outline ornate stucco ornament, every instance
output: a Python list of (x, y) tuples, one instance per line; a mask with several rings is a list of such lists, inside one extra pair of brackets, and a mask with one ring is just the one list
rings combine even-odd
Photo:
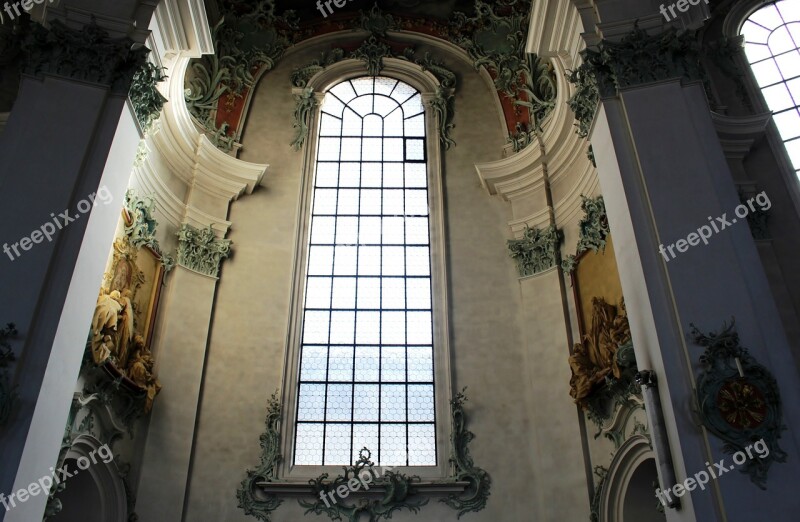
[(140, 197), (133, 188), (126, 191), (125, 202), (125, 209), (131, 220), (131, 224), (125, 226), (125, 233), (131, 245), (137, 248), (144, 246), (151, 248), (160, 257), (162, 265), (167, 273), (175, 266), (174, 256), (163, 253), (159, 243), (155, 236), (158, 225), (157, 220), (153, 217), (156, 207), (155, 199), (151, 196)]
[(291, 145), (295, 150), (300, 150), (304, 146), (309, 134), (309, 122), (312, 112), (319, 104), (312, 87), (305, 87), (298, 93), (294, 95), (296, 105), (294, 113), (294, 121), (293, 126), (295, 129), (295, 138)]
[(605, 250), (607, 239), (610, 232), (603, 196), (592, 198), (581, 195), (582, 201), (583, 218), (579, 221), (579, 240), (575, 255), (568, 255), (562, 262), (562, 268), (565, 273), (571, 273), (578, 265), (578, 257), (584, 252), (590, 250), (596, 253)]
[(725, 442), (724, 451), (731, 455), (762, 439), (769, 449), (767, 457), (747, 459), (744, 464), (737, 466), (742, 473), (748, 474), (753, 482), (761, 489), (766, 489), (767, 474), (773, 462), (785, 462), (788, 454), (780, 448), (778, 441), (786, 427), (783, 423), (782, 404), (778, 384), (769, 370), (757, 362), (740, 343), (733, 318), (729, 327), (725, 322), (721, 331), (704, 334), (692, 323), (691, 337), (697, 345), (705, 347), (705, 351), (700, 360), (703, 370), (697, 380), (696, 397), (698, 412), (706, 428)]
[(295, 11), (287, 10), (280, 16), (275, 15), (275, 0), (266, 0), (248, 5), (245, 13), (235, 1), (221, 0), (221, 12), (227, 13), (215, 27), (212, 34), (215, 52), (192, 61), (186, 80), (185, 98), (189, 111), (204, 128), (214, 144), (226, 152), (232, 150), (239, 137), (237, 133), (230, 134), (230, 128), (217, 123), (217, 113), (220, 101), (224, 101), (226, 109), (230, 109), (254, 87), (257, 73), (271, 70), (293, 42), (298, 27)]
[(277, 466), (282, 459), (280, 451), (280, 434), (279, 423), (281, 419), (281, 405), (276, 391), (268, 401), (266, 420), (266, 431), (260, 436), (261, 458), (260, 464), (255, 468), (247, 471), (247, 476), (242, 482), (237, 491), (238, 507), (242, 509), (246, 515), (250, 515), (264, 522), (271, 522), (271, 513), (282, 504), (283, 499), (277, 496), (263, 493), (259, 488), (259, 484), (278, 481), (277, 474)]
[[(308, 500), (297, 500), (308, 514), (326, 515), (332, 520), (358, 522), (367, 518), (372, 522), (389, 519), (398, 511), (407, 510), (416, 513), (430, 502), (423, 490), (428, 486), (436, 490), (456, 484), (467, 484), (461, 493), (451, 493), (439, 500), (458, 512), (458, 518), (467, 513), (483, 510), (490, 494), (491, 479), (486, 471), (474, 465), (468, 446), (474, 436), (466, 427), (466, 417), (463, 406), (466, 399), (464, 389), (451, 400), (452, 427), (450, 460), (453, 474), (446, 479), (424, 482), (417, 476), (408, 476), (395, 470), (387, 470), (380, 474), (375, 471), (369, 450), (364, 447), (359, 453), (359, 459), (354, 465), (344, 467), (341, 475), (331, 478), (325, 473), (303, 485), (308, 488)], [(272, 513), (284, 502), (280, 495), (265, 490), (271, 483), (285, 482), (277, 477), (277, 466), (282, 458), (280, 451), (280, 428), (281, 406), (276, 393), (269, 399), (265, 433), (260, 436), (261, 462), (255, 469), (250, 469), (237, 491), (239, 506), (246, 514), (265, 522), (270, 522)], [(333, 503), (323, 501), (324, 495), (360, 477), (372, 489), (369, 493), (355, 495), (351, 504), (339, 498)], [(364, 480), (368, 473), (370, 480)]]
[(511, 257), (517, 261), (520, 277), (533, 275), (548, 269), (556, 265), (557, 259), (556, 254), (563, 237), (562, 232), (552, 225), (542, 230), (535, 228), (526, 228), (523, 238), (518, 240), (508, 240), (508, 246)]
[(210, 224), (206, 229), (199, 230), (189, 224), (183, 224), (177, 234), (179, 243), (178, 250), (178, 264), (194, 271), (216, 278), (222, 261), (230, 256), (232, 243), (230, 240), (218, 238)]
[(129, 94), (134, 111), (145, 135), (149, 134), (153, 129), (167, 100), (157, 89), (157, 84), (168, 78), (163, 74), (164, 69), (158, 67), (149, 61), (144, 63), (134, 76), (130, 87)]
[(452, 429), (451, 436), (451, 452), (450, 461), (454, 468), (454, 473), (450, 481), (467, 481), (470, 485), (466, 493), (461, 495), (453, 494), (440, 500), (453, 509), (458, 511), (458, 518), (469, 512), (478, 512), (485, 508), (491, 490), (491, 477), (485, 470), (476, 466), (470, 454), (469, 445), (475, 435), (466, 428), (467, 418), (464, 409), (464, 404), (467, 400), (466, 387), (451, 400)]
[(53, 20), (48, 28), (36, 23), (31, 24), (22, 42), (21, 47), (24, 57), (24, 72), (33, 75), (46, 74), (65, 77), (110, 87), (114, 94), (128, 94), (133, 78), (145, 62), (149, 50), (144, 47), (134, 48), (134, 41), (128, 37), (112, 39), (107, 32), (94, 22), (88, 24), (81, 30), (72, 29), (58, 20)]
[(534, 130), (539, 129), (543, 121), (555, 105), (556, 87), (552, 65), (541, 60), (538, 56), (526, 52), (528, 22), (530, 14), (530, 4), (517, 0), (501, 0), (495, 4), (475, 0), (475, 16), (469, 17), (463, 13), (456, 12), (452, 23), (456, 33), (455, 43), (467, 51), (472, 59), (476, 68), (484, 67), (492, 74), (496, 88), (511, 99), (514, 105), (523, 106), (529, 109)]
[(741, 51), (741, 43), (724, 38), (699, 44), (702, 35), (695, 31), (680, 32), (673, 27), (659, 34), (650, 34), (637, 26), (618, 42), (603, 40), (594, 48), (588, 48), (581, 52), (583, 63), (575, 70), (570, 72), (568, 79), (576, 89), (568, 104), (575, 114), (578, 136), (587, 137), (600, 97), (614, 96), (623, 88), (675, 78), (702, 81), (712, 107), (717, 105), (711, 90), (705, 62), (714, 63), (722, 73), (734, 82), (738, 95), (747, 107), (751, 104), (744, 87), (744, 73), (733, 57)]
[[(367, 447), (359, 451), (359, 458), (355, 465), (342, 468), (344, 473), (329, 481), (327, 472), (310, 481), (316, 499), (313, 503), (299, 499), (299, 504), (306, 509), (305, 514), (313, 513), (318, 515), (325, 514), (332, 520), (342, 520), (343, 518), (349, 522), (358, 522), (363, 515), (368, 516), (370, 521), (392, 518), (394, 512), (407, 509), (416, 514), (427, 503), (428, 499), (413, 498), (418, 493), (413, 485), (421, 480), (418, 476), (408, 476), (399, 472), (387, 471), (381, 476), (374, 469), (374, 464), (370, 459), (371, 453)], [(323, 496), (331, 494), (339, 487), (344, 486), (353, 478), (362, 480), (371, 487), (381, 488), (386, 490), (380, 498), (366, 499), (348, 504), (342, 500), (332, 504), (322, 501)], [(369, 480), (364, 481), (365, 474), (369, 474)]]
[(4, 426), (8, 422), (18, 397), (16, 392), (11, 385), (7, 369), (8, 365), (16, 359), (7, 340), (18, 334), (14, 324), (10, 323), (0, 330), (0, 426)]

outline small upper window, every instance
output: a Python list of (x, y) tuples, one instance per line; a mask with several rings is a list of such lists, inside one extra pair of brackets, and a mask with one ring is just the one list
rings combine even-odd
[(321, 110), (307, 267), (299, 378), (294, 464), (299, 465), (348, 465), (358, 460), (359, 449), (368, 446), (375, 464), (393, 466), (433, 466), (437, 465), (429, 210), (425, 115), (421, 94), (408, 84), (386, 77), (365, 77), (342, 82), (327, 91)]
[(745, 38), (745, 50), (756, 79), (775, 121), (790, 157), (796, 173), (800, 173), (800, 3), (796, 0), (781, 0), (766, 6), (753, 13), (744, 24), (741, 31)]

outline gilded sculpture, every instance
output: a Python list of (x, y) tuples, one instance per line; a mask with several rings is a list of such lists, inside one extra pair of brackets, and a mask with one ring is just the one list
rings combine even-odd
[(581, 343), (577, 343), (569, 360), (573, 375), (570, 381), (570, 394), (576, 402), (585, 408), (587, 404), (587, 399), (595, 389), (611, 378), (620, 379), (622, 374), (617, 355), (619, 347), (631, 341), (631, 335), (623, 299), (618, 307), (608, 303), (602, 298), (595, 297), (592, 301), (592, 325), (589, 333), (584, 336)]
[(97, 301), (92, 322), (89, 342), (92, 359), (97, 366), (109, 364), (145, 392), (144, 413), (148, 413), (152, 407), (153, 401), (161, 388), (153, 373), (154, 360), (145, 339), (143, 323), (147, 323), (146, 311), (141, 309), (142, 299), (137, 299), (137, 295), (147, 281), (147, 275), (137, 267), (137, 258), (140, 248), (131, 243), (129, 236), (117, 239), (114, 245), (114, 254), (110, 270), (106, 274)]

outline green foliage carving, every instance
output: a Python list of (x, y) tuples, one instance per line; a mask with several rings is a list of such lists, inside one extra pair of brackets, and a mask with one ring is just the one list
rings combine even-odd
[[(358, 522), (367, 517), (372, 522), (391, 518), (394, 513), (404, 510), (416, 513), (430, 501), (420, 489), (421, 481), (419, 476), (408, 476), (396, 471), (386, 470), (380, 475), (376, 473), (369, 449), (364, 447), (359, 453), (359, 458), (353, 466), (342, 467), (344, 473), (330, 479), (327, 472), (308, 482), (308, 497), (313, 500), (299, 499), (299, 504), (306, 509), (305, 514), (327, 515), (331, 520)], [(454, 475), (428, 484), (434, 486), (450, 486), (457, 482), (468, 483), (467, 488), (460, 494), (453, 493), (440, 500), (458, 512), (458, 518), (467, 513), (483, 510), (490, 493), (491, 479), (486, 471), (474, 465), (468, 446), (474, 435), (466, 429), (466, 418), (463, 407), (466, 397), (463, 389), (451, 402), (452, 411), (451, 460)], [(261, 437), (261, 464), (248, 472), (237, 492), (239, 506), (247, 515), (251, 515), (264, 522), (271, 522), (272, 513), (282, 504), (283, 498), (264, 489), (270, 483), (279, 482), (277, 465), (281, 462), (279, 424), (282, 408), (275, 392), (269, 401), (265, 432)], [(360, 478), (362, 483), (370, 486), (362, 491), (353, 491), (355, 500), (349, 504), (335, 493), (336, 502), (325, 502), (323, 498), (337, 489), (348, 484), (351, 480)]]
[(474, 434), (466, 428), (467, 421), (463, 406), (467, 400), (466, 387), (451, 400), (451, 411), (453, 423), (451, 437), (451, 451), (450, 462), (454, 465), (455, 473), (451, 480), (460, 481), (467, 481), (470, 485), (464, 495), (452, 494), (440, 500), (458, 512), (458, 518), (469, 512), (478, 512), (485, 508), (490, 493), (491, 483), (491, 478), (487, 472), (481, 468), (475, 466), (469, 450), (469, 443), (474, 439)]
[(149, 247), (159, 255), (161, 263), (167, 273), (174, 267), (175, 263), (174, 256), (163, 253), (159, 243), (155, 236), (158, 225), (157, 221), (153, 216), (156, 206), (153, 196), (139, 197), (134, 189), (130, 189), (126, 192), (125, 201), (125, 208), (131, 219), (131, 225), (125, 227), (125, 232), (130, 243), (137, 248), (144, 246)]
[(557, 262), (557, 252), (560, 244), (563, 239), (563, 233), (553, 225), (541, 230), (536, 228), (526, 228), (523, 238), (518, 240), (508, 240), (508, 246), (511, 257), (517, 261), (519, 275), (523, 277), (536, 274), (555, 266)]
[(574, 270), (578, 263), (577, 258), (584, 252), (590, 250), (596, 253), (605, 250), (607, 238), (610, 232), (603, 196), (602, 195), (595, 198), (591, 198), (581, 195), (582, 201), (582, 208), (584, 215), (579, 224), (579, 239), (576, 254), (567, 256), (562, 262), (562, 268), (565, 273), (570, 273)]
[(280, 16), (275, 15), (275, 0), (264, 0), (247, 5), (247, 9), (243, 11), (239, 2), (231, 0), (220, 0), (220, 11), (226, 13), (215, 27), (212, 34), (215, 53), (192, 61), (186, 80), (185, 98), (189, 111), (205, 129), (214, 144), (226, 152), (232, 150), (239, 137), (236, 133), (230, 136), (228, 127), (216, 126), (216, 113), (218, 105), (222, 100), (230, 107), (255, 85), (256, 75), (259, 71), (271, 70), (294, 41), (298, 27), (296, 14), (289, 9)]
[[(311, 487), (315, 496), (316, 502), (298, 501), (306, 510), (305, 514), (313, 513), (318, 515), (325, 514), (332, 520), (342, 520), (343, 518), (349, 522), (358, 522), (364, 514), (369, 517), (370, 522), (391, 518), (394, 512), (407, 509), (414, 513), (418, 512), (420, 508), (428, 503), (428, 499), (410, 500), (417, 493), (412, 484), (420, 480), (418, 476), (407, 476), (398, 472), (388, 471), (381, 477), (374, 470), (374, 463), (370, 460), (371, 452), (365, 447), (359, 451), (359, 459), (354, 466), (344, 467), (343, 474), (336, 477), (331, 481), (327, 481), (329, 475), (325, 473), (310, 481)], [(348, 504), (338, 498), (336, 503), (325, 503), (322, 498), (342, 486), (348, 488), (347, 483), (352, 479), (360, 480), (365, 474), (369, 474), (370, 480), (361, 480), (371, 488), (381, 488), (385, 491), (381, 498), (373, 499), (362, 498), (358, 503)]]
[[(767, 457), (748, 459), (744, 464), (737, 466), (740, 472), (747, 474), (759, 488), (766, 489), (767, 474), (773, 462), (785, 462), (788, 454), (780, 448), (778, 441), (786, 427), (783, 423), (782, 403), (777, 382), (769, 370), (757, 362), (740, 343), (733, 318), (730, 325), (724, 324), (721, 331), (704, 334), (692, 323), (691, 337), (697, 345), (705, 347), (705, 351), (700, 360), (703, 370), (697, 380), (696, 397), (699, 413), (707, 429), (725, 442), (724, 451), (729, 454), (744, 451), (746, 446), (763, 439), (769, 450)], [(742, 367), (742, 376), (738, 370), (737, 363)]]
[(295, 139), (292, 143), (292, 147), (296, 150), (300, 150), (303, 146), (309, 135), (309, 121), (312, 111), (317, 107), (318, 103), (312, 88), (306, 86), (301, 93), (294, 95), (296, 106), (294, 116)]
[(232, 252), (230, 240), (217, 238), (212, 226), (199, 230), (187, 224), (183, 224), (177, 235), (179, 242), (177, 263), (191, 270), (213, 277), (217, 277), (221, 262), (228, 257)]
[(269, 399), (266, 418), (266, 431), (260, 436), (261, 462), (256, 468), (247, 471), (247, 476), (241, 484), (237, 492), (238, 507), (242, 509), (246, 515), (251, 515), (264, 522), (271, 522), (271, 513), (282, 504), (283, 500), (277, 496), (264, 494), (257, 485), (261, 482), (272, 482), (277, 481), (277, 466), (282, 459), (280, 451), (280, 432), (279, 425), (281, 418), (281, 406), (277, 390)]
[(135, 114), (145, 134), (150, 134), (167, 100), (158, 90), (156, 85), (168, 78), (163, 73), (163, 69), (148, 61), (143, 64), (133, 77), (129, 94)]

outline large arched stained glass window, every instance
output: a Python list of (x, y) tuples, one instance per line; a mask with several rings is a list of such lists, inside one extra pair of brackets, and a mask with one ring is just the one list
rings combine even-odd
[(774, 112), (774, 119), (788, 152), (796, 172), (800, 173), (800, 0), (782, 0), (766, 6), (753, 13), (743, 25), (742, 32), (745, 38), (745, 50), (756, 79), (770, 110)]
[(346, 465), (357, 461), (360, 448), (369, 447), (374, 463), (387, 466), (433, 466), (437, 465), (434, 388), (431, 265), (424, 109), (420, 92), (401, 81), (384, 77), (367, 77), (344, 81), (327, 91), (321, 110), (304, 301), (294, 456), (295, 465)]

